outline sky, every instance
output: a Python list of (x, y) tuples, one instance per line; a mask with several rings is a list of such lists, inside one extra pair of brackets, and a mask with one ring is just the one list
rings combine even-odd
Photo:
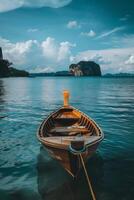
[(47, 72), (63, 70), (68, 70), (69, 65), (73, 63), (77, 63), (82, 60), (86, 61), (91, 60), (97, 62), (101, 67), (102, 73), (118, 73), (123, 72), (134, 73), (134, 0), (129, 0), (125, 1), (119, 0), (51, 0), (0, 0), (0, 46), (2, 46), (4, 58), (10, 60), (16, 68), (26, 70), (30, 72)]

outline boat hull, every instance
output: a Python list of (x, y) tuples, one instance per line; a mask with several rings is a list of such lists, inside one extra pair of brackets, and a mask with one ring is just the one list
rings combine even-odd
[(80, 156), (81, 153), (85, 163), (92, 155), (96, 150), (99, 144), (103, 139), (104, 135), (102, 131), (96, 123), (89, 117), (77, 109), (71, 106), (65, 106), (60, 108), (56, 111), (48, 116), (48, 118), (44, 120), (40, 126), (38, 131), (37, 136), (39, 140), (42, 144), (45, 147), (52, 157), (59, 161), (66, 171), (72, 175), (73, 177), (77, 176), (82, 166)]
[[(45, 144), (42, 145), (47, 149), (47, 150), (52, 157), (60, 162), (60, 163), (68, 173), (72, 175), (73, 177), (77, 177), (78, 174), (82, 166), (81, 167), (81, 163), (80, 159), (79, 154), (74, 154), (71, 152), (70, 152), (69, 148), (67, 149), (62, 149), (49, 146), (48, 146)], [(82, 154), (82, 156), (86, 164), (87, 161), (92, 155), (96, 150), (99, 144), (99, 142), (94, 144), (93, 144), (89, 146), (87, 146), (86, 150)]]

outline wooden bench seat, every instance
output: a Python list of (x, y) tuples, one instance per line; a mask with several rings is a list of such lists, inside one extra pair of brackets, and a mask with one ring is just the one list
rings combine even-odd
[(67, 136), (51, 137), (45, 137), (41, 139), (44, 140), (46, 142), (53, 144), (58, 145), (62, 144), (67, 146), (69, 145), (71, 141), (76, 140), (74, 141), (80, 140), (84, 140), (85, 144), (86, 145), (96, 141), (97, 140), (101, 139), (100, 138), (100, 136), (90, 136), (87, 135), (79, 137), (75, 136)]
[(88, 129), (82, 126), (70, 126), (68, 127), (56, 127), (51, 129), (50, 132), (51, 134), (56, 135), (72, 135), (70, 136), (75, 135), (76, 135), (80, 133), (87, 133), (90, 131)]

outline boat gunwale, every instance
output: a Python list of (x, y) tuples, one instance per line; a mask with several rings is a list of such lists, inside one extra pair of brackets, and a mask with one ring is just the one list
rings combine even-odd
[[(68, 145), (60, 144), (60, 147), (59, 144), (54, 143), (46, 141), (44, 140), (46, 139), (42, 139), (41, 142), (45, 145), (49, 147), (54, 147), (52, 148), (60, 149), (69, 150), (68, 146), (69, 147)], [(85, 145), (86, 149), (87, 148), (94, 145), (94, 144), (99, 143), (103, 140), (103, 138), (99, 138), (99, 139), (94, 141), (90, 143)]]
[[(62, 108), (66, 108), (66, 106), (63, 106), (61, 107), (55, 111), (51, 113), (50, 114), (46, 119), (45, 118), (38, 129), (37, 136), (37, 137), (40, 142), (49, 147), (50, 147), (50, 146), (55, 148), (68, 150), (67, 146), (66, 148), (65, 145), (61, 144), (56, 145), (56, 143), (52, 143), (47, 141), (45, 141), (45, 136), (42, 135), (44, 126), (45, 126), (45, 124), (49, 119), (50, 118), (55, 114), (61, 110)], [(100, 138), (90, 143), (85, 145), (86, 147), (87, 148), (97, 143), (100, 143), (104, 138), (104, 134), (102, 130), (96, 122), (90, 117), (86, 114), (76, 108), (72, 106), (68, 106), (68, 107), (73, 109), (80, 113), (82, 115), (90, 121), (91, 121), (91, 122), (95, 129), (98, 133), (100, 137)]]

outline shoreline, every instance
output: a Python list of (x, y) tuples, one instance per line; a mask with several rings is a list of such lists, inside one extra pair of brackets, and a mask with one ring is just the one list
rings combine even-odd
[(8, 77), (0, 77), (0, 79), (7, 79), (11, 78), (9, 79), (14, 78), (12, 79), (17, 78), (53, 78), (51, 77), (59, 79), (60, 78), (72, 78), (79, 79), (83, 78), (81, 79), (90, 78), (88, 79), (93, 78), (98, 78), (96, 79), (106, 78), (134, 78), (134, 75), (130, 76), (107, 76), (103, 75), (105, 76), (101, 75), (103, 76), (18, 76), (14, 77), (16, 76), (12, 77), (14, 76)]

